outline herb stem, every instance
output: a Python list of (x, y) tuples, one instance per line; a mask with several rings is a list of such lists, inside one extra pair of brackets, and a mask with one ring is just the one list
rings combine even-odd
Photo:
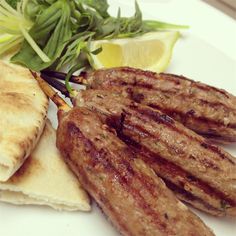
[(20, 29), (23, 35), (27, 41), (37, 54), (41, 59), (44, 62), (50, 62), (50, 58), (44, 53), (36, 43), (25, 29), (20, 25)]

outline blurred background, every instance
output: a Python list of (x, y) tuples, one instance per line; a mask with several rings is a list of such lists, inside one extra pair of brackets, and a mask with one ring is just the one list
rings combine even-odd
[(236, 0), (202, 0), (205, 2), (217, 8), (233, 18), (236, 19)]

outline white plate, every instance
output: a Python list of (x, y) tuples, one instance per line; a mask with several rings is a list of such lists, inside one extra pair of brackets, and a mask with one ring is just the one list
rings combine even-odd
[[(23, 236), (27, 235), (42, 236), (63, 236), (67, 235), (74, 236), (118, 236), (119, 234), (106, 219), (106, 218), (94, 204), (92, 213), (73, 212), (75, 213), (59, 212), (46, 207), (28, 206), (16, 206), (8, 204), (0, 203), (0, 236)], [(210, 44), (197, 37), (192, 33), (185, 33), (183, 38), (177, 44), (175, 48), (173, 58), (170, 66), (168, 72), (185, 75), (192, 79), (204, 82), (227, 90), (236, 95), (236, 66), (235, 61)], [(218, 236), (235, 236), (236, 228), (235, 219), (218, 218), (207, 215), (194, 210), (213, 231)], [(51, 104), (49, 114), (50, 118), (56, 126), (56, 111), (55, 106)], [(236, 157), (236, 149), (235, 145), (228, 145), (225, 149)], [(128, 13), (132, 10), (124, 9)]]

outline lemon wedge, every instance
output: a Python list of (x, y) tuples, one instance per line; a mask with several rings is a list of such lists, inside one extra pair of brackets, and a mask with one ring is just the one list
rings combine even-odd
[(96, 55), (92, 55), (93, 62), (92, 62), (95, 69), (115, 67), (124, 66), (128, 66), (157, 72), (161, 72), (165, 70), (169, 64), (172, 54), (173, 48), (176, 42), (180, 35), (179, 32), (151, 32), (138, 37), (132, 38), (117, 39), (107, 40), (99, 40), (91, 42), (91, 49), (95, 50), (102, 47), (102, 52)]

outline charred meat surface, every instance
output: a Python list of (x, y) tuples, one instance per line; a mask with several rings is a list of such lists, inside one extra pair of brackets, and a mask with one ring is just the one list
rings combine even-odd
[(90, 88), (99, 89), (115, 90), (120, 92), (122, 95), (130, 98), (136, 102), (144, 104), (160, 110), (177, 120), (189, 128), (206, 137), (214, 140), (226, 142), (232, 142), (236, 141), (236, 97), (223, 90), (212, 87), (205, 84), (188, 79), (182, 76), (178, 76), (171, 74), (158, 74), (151, 72), (125, 67), (120, 68), (104, 69), (86, 73), (84, 76), (87, 80), (87, 83)]
[(236, 215), (236, 165), (235, 158), (220, 148), (209, 143), (207, 140), (188, 129), (162, 112), (144, 105), (136, 103), (129, 99), (122, 97), (117, 93), (111, 93), (105, 90), (89, 90), (85, 91), (81, 91), (73, 103), (78, 106), (85, 106), (92, 110), (100, 113), (103, 120), (110, 126), (116, 129), (118, 136), (135, 151), (136, 155), (142, 159), (154, 169), (157, 175), (161, 177), (169, 188), (172, 189), (179, 198), (199, 209), (214, 215)]
[(203, 223), (200, 219), (189, 211), (187, 207), (183, 205), (165, 185), (163, 181), (155, 175), (154, 171), (140, 159), (115, 135), (113, 130), (103, 123), (96, 113), (85, 108), (80, 108), (76, 107), (67, 113), (60, 115), (59, 126), (57, 132), (57, 146), (61, 152), (65, 161), (77, 176), (83, 186), (95, 200), (104, 212), (123, 235), (130, 236), (172, 236), (176, 235), (183, 236), (193, 236), (214, 235)]

